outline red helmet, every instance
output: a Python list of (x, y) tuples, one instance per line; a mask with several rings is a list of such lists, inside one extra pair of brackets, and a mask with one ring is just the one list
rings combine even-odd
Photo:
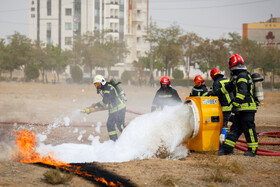
[(205, 80), (201, 77), (203, 76), (197, 75), (194, 80), (194, 83), (200, 82), (203, 86), (205, 84), (204, 81)]
[(213, 80), (215, 76), (219, 74), (221, 74), (219, 70), (216, 68), (212, 68), (211, 72), (210, 70), (210, 75)]
[(236, 54), (235, 54), (229, 58), (229, 68), (230, 70), (243, 69), (247, 69), (245, 65), (245, 63), (243, 59), (240, 55)]
[(169, 87), (171, 83), (170, 81), (170, 78), (166, 76), (164, 76), (163, 78), (162, 76), (160, 83), (163, 84), (167, 84)]

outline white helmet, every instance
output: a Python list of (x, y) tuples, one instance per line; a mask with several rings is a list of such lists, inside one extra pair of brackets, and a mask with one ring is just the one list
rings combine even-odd
[(96, 75), (94, 78), (93, 83), (98, 83), (99, 82), (103, 85), (107, 84), (106, 83), (106, 82), (103, 76), (101, 75)]

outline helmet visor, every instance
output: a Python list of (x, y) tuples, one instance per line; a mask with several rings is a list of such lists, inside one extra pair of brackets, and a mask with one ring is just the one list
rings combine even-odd
[(95, 82), (94, 85), (96, 88), (100, 88), (101, 86), (101, 82)]
[(194, 82), (194, 86), (198, 87), (199, 86), (201, 85), (201, 82)]

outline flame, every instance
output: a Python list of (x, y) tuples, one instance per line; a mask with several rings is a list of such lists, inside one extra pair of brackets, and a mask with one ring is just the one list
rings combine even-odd
[(117, 184), (111, 181), (109, 182), (105, 180), (105, 179), (101, 177), (97, 177), (91, 174), (89, 174), (85, 171), (80, 170), (81, 166), (76, 166), (65, 163), (54, 159), (54, 153), (49, 153), (49, 156), (43, 156), (36, 152), (36, 134), (33, 132), (26, 129), (23, 130), (18, 132), (16, 130), (14, 133), (16, 136), (16, 140), (15, 142), (16, 146), (14, 149), (16, 154), (12, 155), (12, 159), (17, 160), (20, 162), (25, 163), (42, 163), (48, 165), (59, 167), (66, 170), (70, 172), (73, 172), (79, 175), (94, 178), (95, 181), (101, 182), (107, 185), (107, 186), (111, 186), (116, 187), (121, 185), (121, 184), (118, 180)]

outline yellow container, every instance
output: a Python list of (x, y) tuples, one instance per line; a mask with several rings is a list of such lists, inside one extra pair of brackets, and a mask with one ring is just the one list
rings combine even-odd
[(193, 122), (193, 134), (192, 139), (187, 141), (187, 146), (189, 150), (196, 151), (219, 151), (219, 138), (223, 125), (223, 115), (221, 107), (217, 96), (214, 97), (187, 97), (185, 103), (191, 107), (194, 115)]

